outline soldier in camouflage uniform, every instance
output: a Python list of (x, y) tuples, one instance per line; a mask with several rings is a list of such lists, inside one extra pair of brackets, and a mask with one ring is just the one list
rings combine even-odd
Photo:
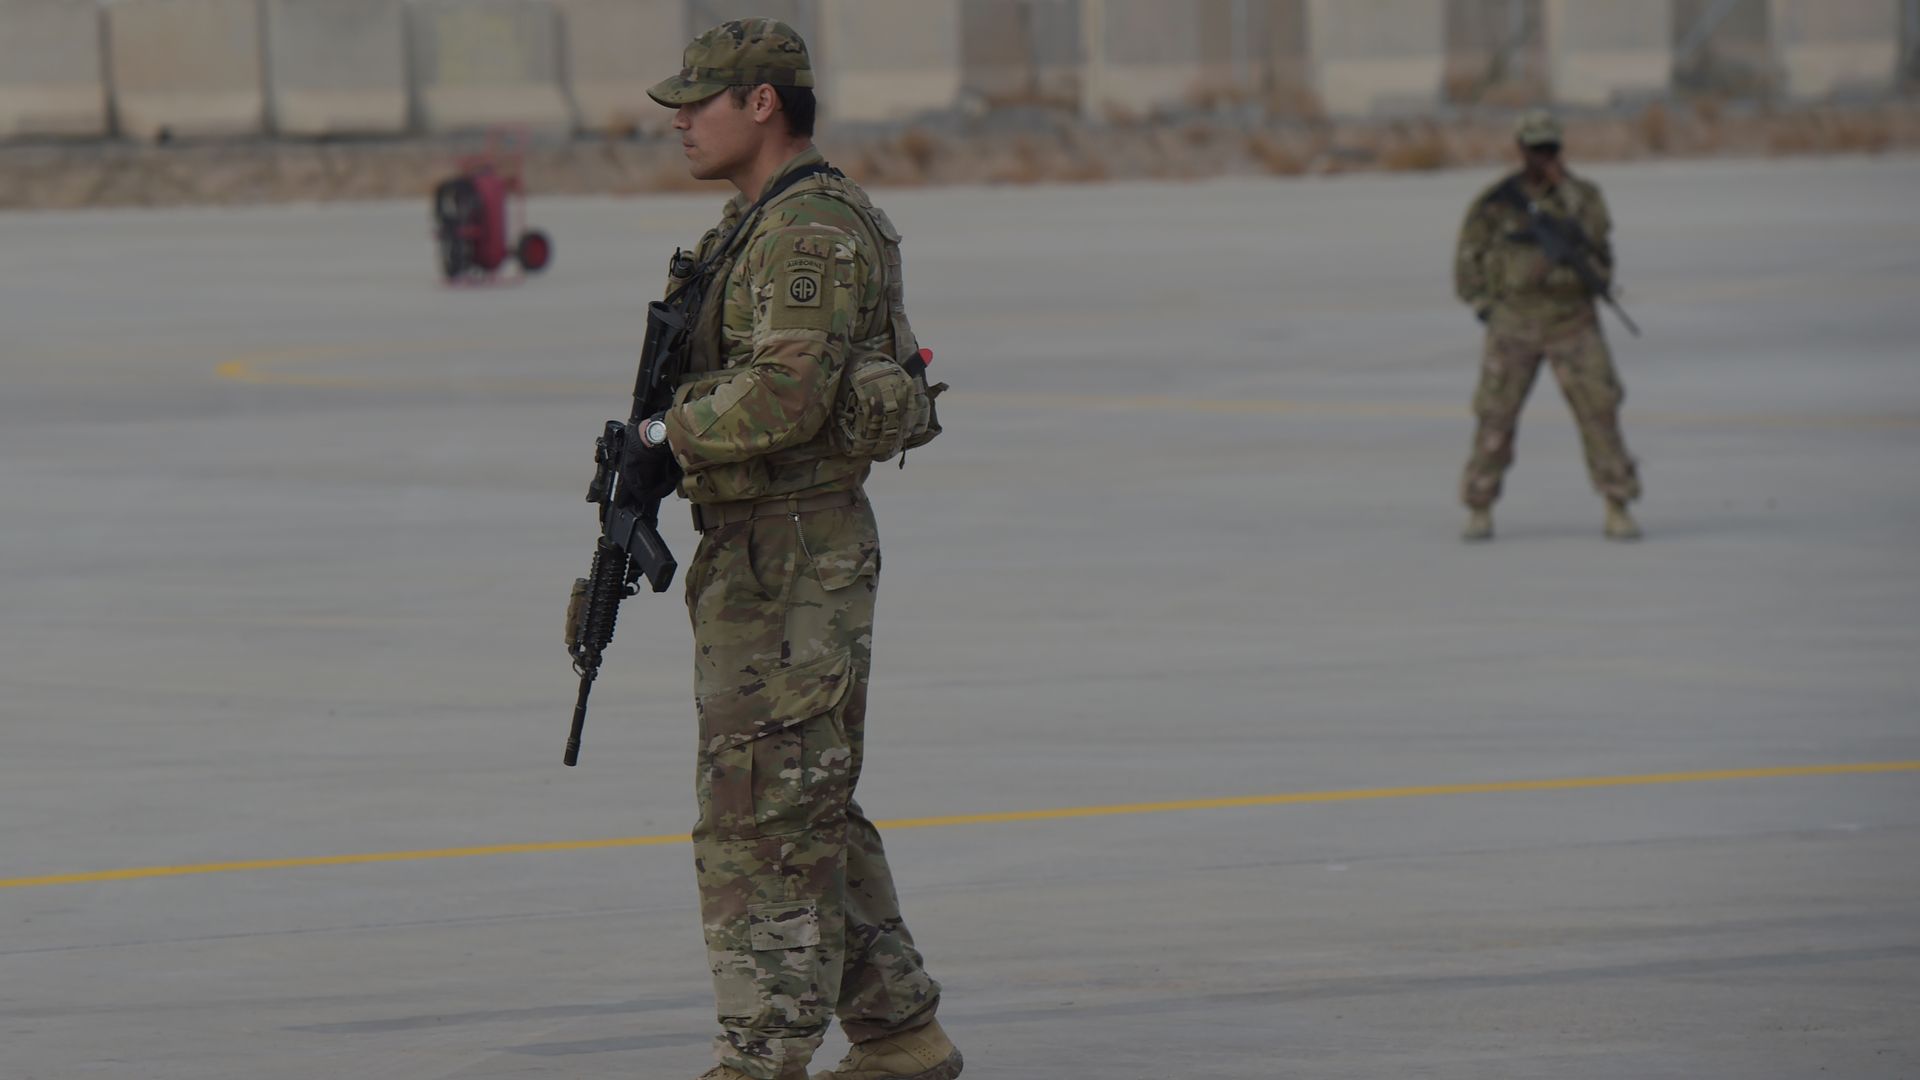
[(875, 520), (863, 488), (872, 458), (847, 454), (828, 423), (851, 361), (874, 351), (916, 350), (899, 301), (898, 233), (858, 187), (827, 167), (812, 143), (814, 81), (806, 46), (792, 27), (766, 18), (726, 22), (692, 41), (681, 73), (650, 88), (650, 97), (671, 108), (694, 176), (731, 181), (740, 192), (694, 254), (712, 272), (692, 275), (681, 259), (671, 288), (703, 288), (687, 377), (671, 408), (635, 432), (644, 453), (673, 455), (702, 538), (686, 574), (686, 596), (695, 633), (699, 819), (693, 834), (703, 920), (721, 1030), (708, 1080), (800, 1080), (835, 1015), (854, 1046), (831, 1080), (947, 1080), (960, 1074), (961, 1057), (934, 1018), (940, 994), (902, 920), (879, 834), (852, 797), (860, 773), (879, 551)]
[(1469, 207), (1457, 245), (1454, 276), (1458, 295), (1488, 327), (1483, 362), (1473, 405), (1479, 423), (1462, 482), (1462, 497), (1471, 514), (1462, 538), (1472, 541), (1489, 540), (1493, 534), (1491, 507), (1500, 495), (1503, 475), (1512, 462), (1519, 415), (1543, 360), (1550, 364), (1579, 426), (1592, 486), (1606, 500), (1605, 536), (1617, 540), (1637, 539), (1640, 533), (1626, 506), (1641, 494), (1635, 461), (1624, 444), (1617, 416), (1623, 393), (1599, 325), (1594, 297), (1573, 269), (1552, 263), (1527, 234), (1528, 211), (1499, 196), (1504, 185), (1515, 184), (1523, 197), (1549, 214), (1577, 222), (1593, 245), (1592, 269), (1602, 282), (1610, 280), (1613, 262), (1608, 210), (1597, 186), (1566, 171), (1560, 157), (1562, 131), (1552, 114), (1537, 109), (1523, 116), (1516, 132), (1524, 169), (1485, 190)]

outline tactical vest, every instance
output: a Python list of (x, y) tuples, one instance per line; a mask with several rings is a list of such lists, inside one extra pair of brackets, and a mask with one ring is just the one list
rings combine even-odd
[[(858, 485), (872, 462), (889, 459), (930, 441), (942, 431), (933, 402), (947, 384), (927, 384), (924, 356), (905, 313), (900, 233), (859, 187), (834, 170), (800, 180), (752, 212), (759, 219), (787, 201), (810, 194), (825, 194), (849, 208), (858, 220), (872, 251), (878, 251), (886, 317), (870, 336), (852, 339), (834, 391), (834, 405), (820, 432), (808, 442), (748, 461), (715, 467), (689, 476), (682, 490), (695, 502), (722, 502), (780, 496), (813, 489)], [(727, 366), (722, 348), (728, 281), (759, 222), (748, 222), (730, 252), (714, 251), (732, 231), (724, 221), (704, 237), (696, 254), (698, 262), (716, 261), (705, 283), (691, 345), (688, 374), (676, 394), (675, 403), (701, 398), (740, 372)]]

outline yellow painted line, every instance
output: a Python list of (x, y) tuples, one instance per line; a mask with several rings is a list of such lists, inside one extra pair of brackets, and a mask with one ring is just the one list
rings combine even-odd
[[(1920, 760), (1792, 766), (1597, 777), (1507, 781), (1404, 787), (1301, 792), (1191, 800), (1135, 803), (884, 820), (876, 824), (890, 830), (996, 824), (1191, 811), (1431, 797), (1453, 795), (1596, 789), (1754, 779), (1920, 772)], [(5, 879), (0, 879), (0, 889), (63, 885), (261, 870), (478, 857), (496, 855), (671, 845), (690, 842), (686, 834), (665, 835), (242, 861), (175, 866), (159, 866)]]

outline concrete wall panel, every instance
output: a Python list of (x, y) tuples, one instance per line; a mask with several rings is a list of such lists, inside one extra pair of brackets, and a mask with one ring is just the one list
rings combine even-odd
[(1070, 104), (1079, 101), (1081, 36), (1078, 0), (964, 0), (960, 9), (962, 91), (989, 104)]
[(1777, 82), (1770, 27), (1770, 6), (1768, 0), (1673, 0), (1674, 78), (1676, 85), (1687, 90), (1740, 96), (1766, 94)]
[(1256, 9), (1252, 38), (1255, 55), (1259, 58), (1261, 84), (1270, 105), (1282, 113), (1314, 114), (1322, 110), (1313, 84), (1306, 0), (1268, 0)]
[(137, 138), (249, 136), (264, 132), (265, 116), (259, 11), (255, 0), (143, 0), (106, 6), (108, 53), (114, 108), (121, 132)]
[(1671, 81), (1673, 61), (1671, 33), (1672, 0), (1612, 0), (1604, 5), (1572, 0), (1547, 0), (1544, 16), (1549, 78), (1553, 100), (1569, 104), (1603, 106), (1622, 98), (1647, 97), (1666, 93)]
[(686, 0), (687, 38), (700, 33), (723, 21), (753, 17), (773, 18), (785, 22), (796, 29), (808, 43), (810, 51), (817, 51), (821, 29), (820, 16), (822, 7), (831, 0)]
[(1082, 0), (1081, 13), (1087, 63), (1084, 106), (1095, 116), (1111, 110), (1146, 111), (1187, 102), (1206, 81), (1202, 32), (1205, 4), (1165, 4), (1159, 0)]
[(403, 133), (408, 126), (409, 110), (402, 6), (400, 0), (265, 0), (267, 35), (267, 104), (272, 131), (281, 135), (320, 136)]
[(103, 68), (100, 55), (100, 16), (94, 0), (0, 0), (0, 139), (27, 136), (99, 137), (107, 134), (107, 110)]
[(434, 132), (469, 131), (502, 124), (544, 134), (565, 134), (574, 127), (573, 111), (561, 84), (561, 24), (555, 7), (544, 0), (423, 0), (408, 7), (415, 121), (419, 128)]
[(1549, 94), (1544, 0), (1445, 0), (1446, 67), (1443, 79), (1444, 95), (1448, 100), (1463, 103), (1490, 103), (1510, 106), (1543, 102)]
[(563, 20), (567, 83), (583, 129), (618, 132), (637, 128), (658, 130), (670, 122), (671, 112), (648, 98), (645, 92), (650, 85), (680, 70), (684, 47), (692, 35), (684, 0), (555, 0)]
[(1874, 94), (1889, 92), (1895, 84), (1900, 60), (1901, 8), (1889, 0), (1769, 0), (1776, 56), (1784, 92), (1791, 98), (1814, 99), (1849, 93)]
[(825, 71), (820, 94), (823, 120), (860, 122), (894, 119), (953, 107), (961, 88), (961, 0), (821, 0), (819, 11), (821, 30), (818, 41), (808, 41), (816, 62)]
[(1327, 112), (1338, 114), (1397, 113), (1431, 108), (1439, 101), (1444, 63), (1445, 6), (1433, 0), (1309, 0), (1307, 19), (1310, 62), (1314, 89)]

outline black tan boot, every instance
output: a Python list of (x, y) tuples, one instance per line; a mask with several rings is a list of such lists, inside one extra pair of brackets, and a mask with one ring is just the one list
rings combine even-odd
[(1642, 536), (1641, 530), (1629, 513), (1624, 502), (1608, 498), (1604, 530), (1607, 539), (1617, 541), (1638, 541)]
[(935, 1020), (907, 1032), (855, 1044), (834, 1070), (814, 1074), (813, 1080), (953, 1080), (960, 1075), (963, 1063), (961, 1054)]
[(1490, 509), (1471, 509), (1468, 522), (1461, 534), (1462, 541), (1473, 542), (1482, 542), (1492, 540), (1494, 532)]

